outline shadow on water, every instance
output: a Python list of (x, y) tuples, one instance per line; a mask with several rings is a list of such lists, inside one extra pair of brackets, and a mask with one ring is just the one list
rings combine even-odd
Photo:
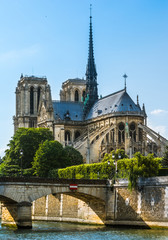
[(63, 240), (61, 239), (72, 240), (99, 240), (103, 239), (108, 240), (153, 240), (155, 239), (160, 240), (164, 240), (168, 239), (168, 230), (145, 229), (137, 229), (119, 228), (107, 226), (93, 225), (86, 225), (71, 223), (49, 222), (43, 222), (39, 221), (37, 222), (33, 222), (33, 229), (25, 229), (25, 230), (2, 227), (0, 229), (0, 239), (7, 240), (29, 240), (33, 239), (40, 240)]

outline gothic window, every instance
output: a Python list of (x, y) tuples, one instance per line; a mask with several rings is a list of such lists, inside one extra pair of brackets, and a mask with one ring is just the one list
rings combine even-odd
[(125, 127), (124, 123), (120, 122), (122, 123), (119, 123), (118, 128), (118, 142), (120, 143), (125, 142)]
[(109, 133), (107, 133), (106, 136), (106, 143), (109, 143)]
[(36, 121), (33, 117), (33, 119), (29, 119), (29, 127), (32, 128), (36, 127)]
[(112, 129), (111, 134), (111, 140), (113, 144), (115, 141), (115, 134), (114, 129)]
[(139, 128), (139, 141), (142, 142), (143, 138), (143, 130)]
[(41, 89), (42, 88), (38, 87), (37, 96), (37, 109), (38, 111), (40, 101), (41, 93)]
[(132, 141), (136, 142), (136, 127), (134, 122), (132, 122), (129, 127), (130, 132), (130, 136), (132, 140)]
[(30, 89), (30, 114), (34, 114), (34, 89), (32, 86)]
[(75, 134), (75, 139), (76, 139), (80, 136), (80, 132), (78, 131), (76, 131)]
[(79, 94), (78, 90), (75, 90), (75, 102), (78, 102), (79, 100)]
[(34, 126), (34, 121), (32, 120), (30, 120), (29, 125), (30, 128), (33, 128)]
[(70, 131), (65, 131), (65, 141), (66, 143), (70, 142)]
[(87, 92), (83, 91), (82, 95), (83, 99), (83, 103), (84, 102), (86, 97), (86, 93)]

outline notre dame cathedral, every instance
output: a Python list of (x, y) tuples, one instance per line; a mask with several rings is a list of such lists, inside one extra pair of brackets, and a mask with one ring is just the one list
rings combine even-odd
[[(50, 87), (46, 78), (40, 78), (33, 76), (25, 76), (21, 75), (20, 79), (16, 88), (16, 114), (14, 117), (14, 123), (15, 131), (21, 127), (43, 127), (48, 128), (53, 132), (54, 138), (64, 145), (68, 145), (72, 146), (81, 152), (86, 163), (91, 163), (100, 161), (104, 154), (116, 149), (120, 148), (125, 150), (130, 158), (135, 152), (139, 151), (143, 154), (153, 153), (157, 156), (161, 156), (168, 141), (147, 126), (147, 116), (144, 105), (140, 107), (137, 95), (137, 103), (132, 100), (127, 91), (126, 86), (126, 80), (124, 89), (118, 91), (104, 97), (98, 97), (97, 74), (94, 57), (93, 46), (92, 23), (92, 18), (90, 15), (89, 44), (89, 53), (86, 71), (86, 79), (69, 79), (63, 82), (60, 92), (60, 100), (52, 100)], [(126, 74), (122, 77), (127, 78)]]

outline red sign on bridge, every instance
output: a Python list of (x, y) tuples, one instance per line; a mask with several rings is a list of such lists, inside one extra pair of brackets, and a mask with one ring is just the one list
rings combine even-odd
[(69, 184), (69, 189), (72, 190), (77, 190), (78, 189), (78, 185), (76, 184)]

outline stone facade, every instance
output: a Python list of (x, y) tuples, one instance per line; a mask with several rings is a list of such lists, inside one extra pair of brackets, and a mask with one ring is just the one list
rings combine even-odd
[[(48, 197), (48, 202), (46, 201), (46, 197), (44, 197), (40, 200), (35, 201), (34, 208), (39, 210), (32, 213), (33, 218), (34, 220), (63, 221), (73, 222), (101, 224), (114, 225), (131, 225), (143, 227), (168, 227), (168, 186), (167, 177), (160, 177), (158, 178), (152, 178), (148, 179), (148, 182), (141, 182), (139, 185), (138, 190), (134, 190), (132, 191), (128, 190), (128, 182), (125, 180), (121, 180), (115, 184), (115, 186), (108, 192), (106, 196), (108, 200), (108, 204), (106, 205), (102, 202), (96, 202), (94, 198), (94, 200), (83, 201), (74, 197), (63, 194), (58, 194), (54, 196), (50, 195)], [(44, 205), (49, 213), (43, 215), (42, 213), (46, 212)], [(40, 210), (40, 206), (43, 208)], [(52, 214), (49, 212), (52, 211)]]
[(130, 158), (135, 152), (139, 151), (143, 154), (153, 153), (157, 156), (161, 156), (168, 141), (157, 133), (147, 127), (147, 117), (144, 104), (140, 107), (138, 95), (136, 103), (132, 100), (127, 91), (126, 86), (126, 73), (123, 77), (125, 78), (125, 87), (121, 90), (104, 97), (98, 97), (97, 74), (94, 57), (92, 25), (92, 16), (90, 16), (89, 43), (89, 49), (88, 60), (86, 68), (86, 80), (77, 78), (65, 80), (60, 91), (60, 100), (52, 100), (50, 87), (46, 78), (40, 78), (33, 76), (28, 77), (21, 75), (16, 91), (16, 113), (14, 120), (15, 131), (20, 127), (43, 127), (48, 128), (53, 132), (54, 138), (65, 146), (69, 145), (74, 147), (82, 153), (85, 163), (91, 163), (100, 161), (104, 154), (119, 148), (125, 149)]
[(154, 177), (156, 178), (140, 179), (137, 190), (129, 191), (128, 188), (128, 181), (121, 179), (117, 181), (115, 185), (111, 186), (107, 183), (102, 182), (98, 185), (92, 184), (79, 184), (77, 190), (70, 190), (67, 184), (62, 184), (56, 185), (49, 183), (48, 184), (33, 182), (35, 183), (21, 183), (17, 182), (7, 183), (1, 183), (0, 193), (2, 205), (2, 224), (6, 225), (15, 224), (20, 227), (31, 227), (31, 223), (32, 219), (37, 220), (57, 221), (76, 222), (94, 224), (120, 225), (148, 227), (168, 227), (168, 177)]
[(57, 194), (55, 195), (49, 195), (45, 197), (43, 197), (33, 202), (32, 211), (32, 219), (35, 220), (59, 221), (72, 222), (88, 223), (93, 224), (103, 224), (105, 220), (105, 205), (102, 203), (94, 201), (94, 204), (92, 201), (94, 200), (88, 200), (88, 202), (85, 202), (77, 198), (63, 194)]
[(50, 87), (48, 84), (46, 77), (39, 78), (34, 76), (29, 76), (31, 77), (21, 75), (20, 79), (16, 88), (16, 114), (14, 117), (14, 131), (16, 132), (17, 129), (23, 127), (27, 128), (30, 127), (37, 127), (37, 118), (40, 102), (44, 99), (51, 99), (51, 96)]
[(86, 90), (86, 80), (77, 78), (75, 79), (69, 79), (62, 84), (62, 89), (60, 91), (60, 100), (63, 101), (84, 102), (83, 101), (85, 100)]

